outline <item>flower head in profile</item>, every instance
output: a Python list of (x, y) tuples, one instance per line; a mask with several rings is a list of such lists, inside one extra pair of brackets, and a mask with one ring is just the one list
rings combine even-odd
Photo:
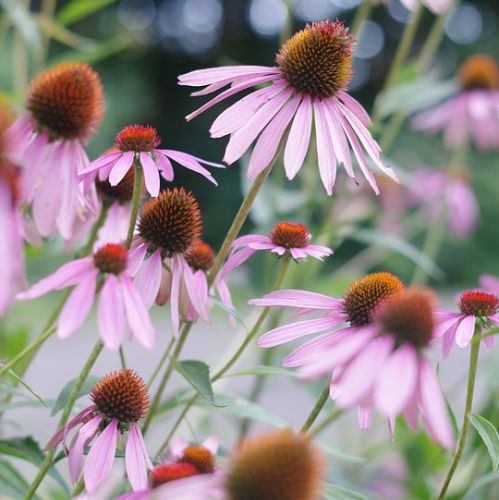
[[(492, 327), (499, 326), (499, 296), (479, 290), (470, 290), (462, 293), (458, 302), (459, 312), (437, 311), (438, 327), (435, 333), (435, 338), (442, 338), (442, 353), (444, 357), (447, 357), (454, 343), (461, 348), (467, 347), (472, 340), (477, 328), (483, 331)], [(494, 336), (484, 337), (483, 341), (486, 346), (491, 347), (494, 343)]]
[(174, 439), (167, 453), (167, 458), (151, 470), (147, 488), (120, 496), (118, 500), (148, 500), (153, 493), (162, 498), (173, 498), (205, 499), (212, 498), (217, 492), (217, 472), (216, 455), (218, 448), (218, 439), (210, 437), (200, 444), (190, 444), (182, 438)]
[[(147, 470), (152, 468), (138, 422), (143, 418), (149, 405), (149, 397), (146, 385), (140, 377), (131, 368), (110, 373), (100, 380), (93, 388), (91, 392), (92, 405), (86, 408), (55, 434), (47, 445), (47, 450), (63, 442), (66, 449), (66, 436), (75, 426), (79, 428), (70, 444), (68, 457), (70, 477), (73, 482), (77, 482), (83, 467), (83, 477), (86, 490), (91, 494), (95, 492), (99, 486), (111, 472), (120, 436), (124, 436), (125, 446), (125, 464), (128, 480), (134, 490), (143, 490), (147, 485)], [(84, 465), (84, 448), (90, 446), (86, 460)]]
[(457, 94), (445, 102), (416, 116), (412, 121), (415, 128), (433, 133), (443, 131), (445, 145), (449, 148), (459, 148), (471, 139), (479, 150), (499, 149), (499, 68), (495, 60), (485, 55), (474, 55), (465, 61), (461, 66), (457, 75), (459, 90)]
[(269, 236), (263, 235), (250, 235), (239, 237), (233, 242), (232, 251), (221, 273), (224, 277), (232, 270), (242, 264), (258, 251), (269, 251), (281, 257), (287, 253), (295, 260), (299, 260), (310, 256), (322, 261), (324, 257), (331, 255), (333, 251), (327, 247), (310, 243), (312, 237), (305, 224), (293, 222), (278, 222), (273, 228)]
[(41, 73), (31, 82), (27, 97), (27, 111), (17, 119), (7, 132), (9, 154), (23, 167), (23, 201), (31, 204), (33, 220), (40, 235), (46, 237), (58, 230), (66, 240), (72, 236), (72, 228), (76, 218), (81, 217), (85, 209), (92, 209), (95, 204), (95, 189), (86, 189), (80, 184), (78, 176), (89, 163), (83, 145), (95, 132), (102, 119), (103, 113), (103, 89), (98, 75), (88, 64), (76, 62), (70, 62), (57, 65)]
[[(352, 152), (369, 184), (378, 193), (376, 182), (368, 164), (368, 158), (389, 176), (395, 177), (394, 172), (383, 164), (380, 157), (381, 151), (367, 129), (371, 122), (363, 107), (346, 92), (353, 73), (352, 62), (354, 39), (342, 22), (328, 20), (308, 25), (289, 39), (281, 48), (276, 57), (276, 66), (230, 66), (198, 70), (179, 76), (179, 85), (206, 87), (192, 95), (205, 95), (228, 87), (186, 118), (191, 120), (216, 104), (235, 94), (256, 86), (262, 87), (242, 98), (219, 115), (209, 130), (212, 137), (230, 136), (223, 160), (230, 165), (236, 161), (255, 143), (249, 162), (248, 177), (252, 180), (269, 165), (277, 154), (281, 141), (285, 141), (284, 154), (284, 166), (287, 178), (293, 180), (302, 166), (308, 151), (313, 125), (315, 129), (320, 177), (328, 195), (332, 195), (338, 165), (342, 164), (350, 177), (355, 178), (352, 159)], [(289, 125), (289, 134), (283, 138)]]
[[(123, 343), (127, 324), (134, 338), (147, 348), (153, 348), (155, 332), (146, 307), (130, 275), (127, 249), (120, 244), (106, 244), (90, 256), (75, 260), (64, 265), (53, 274), (43, 279), (24, 292), (20, 293), (17, 297), (22, 300), (37, 298), (51, 291), (74, 286), (59, 316), (57, 323), (57, 336), (62, 339), (67, 338), (83, 324), (91, 309), (96, 293), (98, 293), (97, 319), (100, 336), (105, 346), (114, 351)], [(99, 285), (102, 278), (102, 289)]]
[(171, 161), (173, 160), (189, 170), (196, 172), (202, 175), (215, 185), (217, 184), (211, 173), (200, 164), (204, 163), (211, 166), (224, 168), (218, 164), (209, 162), (183, 152), (167, 149), (159, 149), (160, 139), (155, 128), (150, 126), (130, 125), (123, 129), (117, 134), (113, 150), (96, 159), (81, 172), (83, 179), (92, 179), (98, 174), (100, 181), (108, 179), (111, 186), (116, 186), (134, 166), (135, 162), (141, 166), (144, 174), (145, 187), (151, 196), (157, 197), (160, 190), (160, 176), (170, 182), (174, 180), (174, 171)]
[(318, 500), (321, 496), (325, 470), (324, 459), (309, 437), (303, 434), (299, 434), (289, 429), (285, 429), (266, 433), (252, 438), (246, 439), (235, 451), (231, 459), (225, 479), (226, 496), (232, 500)]
[[(138, 222), (138, 233), (132, 245), (132, 252), (134, 264), (132, 272), (135, 276), (135, 282), (146, 305), (150, 307), (161, 293), (169, 298), (173, 331), (174, 335), (178, 335), (182, 304), (192, 304), (193, 310), (204, 320), (208, 320), (206, 305), (207, 289), (200, 286), (200, 280), (196, 279), (192, 268), (188, 265), (184, 254), (193, 242), (200, 238), (202, 229), (201, 213), (197, 201), (191, 192), (187, 192), (183, 187), (163, 190), (156, 198), (152, 198), (143, 205)], [(169, 278), (164, 278), (163, 267), (167, 268)], [(182, 302), (183, 289), (188, 297)], [(161, 282), (163, 276), (163, 288)]]

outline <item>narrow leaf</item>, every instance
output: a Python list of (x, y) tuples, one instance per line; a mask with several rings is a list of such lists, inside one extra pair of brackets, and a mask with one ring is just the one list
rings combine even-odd
[(285, 376), (294, 378), (298, 377), (295, 371), (279, 367), (271, 366), (261, 366), (256, 366), (252, 368), (247, 369), (225, 375), (226, 377), (243, 376), (251, 375), (262, 376)]
[(225, 305), (223, 302), (216, 298), (212, 296), (210, 296), (210, 301), (219, 308), (234, 318), (246, 331), (247, 332), (249, 331), (246, 325), (242, 316), (234, 309), (232, 309)]
[[(51, 416), (53, 416), (65, 406), (68, 400), (75, 383), (77, 379), (73, 379), (67, 383), (59, 394), (51, 412)], [(89, 393), (99, 378), (94, 376), (88, 376), (85, 382), (82, 386), (78, 395), (78, 398)]]
[(11, 376), (31, 394), (39, 401), (45, 406), (47, 406), (47, 404), (43, 398), (33, 389), (21, 378), (12, 370), (10, 369), (6, 372)]
[(469, 417), (470, 422), (478, 433), (486, 446), (492, 463), (493, 470), (497, 471), (499, 467), (499, 434), (498, 432), (492, 423), (480, 415), (476, 414), (471, 414)]
[(98, 11), (117, 1), (115, 0), (87, 0), (83, 1), (79, 0), (72, 0), (61, 8), (57, 16), (58, 20), (63, 24), (72, 24)]
[(203, 398), (213, 406), (220, 406), (215, 400), (211, 383), (208, 364), (195, 360), (187, 360), (179, 362), (172, 359), (173, 366), (201, 396)]
[(342, 486), (330, 484), (329, 483), (325, 485), (324, 492), (324, 497), (328, 500), (368, 500), (368, 497), (362, 494), (349, 489)]

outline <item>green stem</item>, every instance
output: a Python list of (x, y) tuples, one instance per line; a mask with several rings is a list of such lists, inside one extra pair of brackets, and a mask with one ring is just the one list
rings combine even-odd
[[(62, 427), (67, 423), (75, 402), (78, 397), (79, 393), (91, 370), (103, 348), (103, 343), (99, 340), (95, 345), (72, 389), (58, 425), (58, 429)], [(51, 467), (56, 451), (56, 447), (55, 447), (48, 451), (37, 475), (25, 495), (24, 500), (30, 500), (34, 495), (43, 479)]]
[(165, 362), (168, 357), (175, 342), (175, 337), (174, 339), (173, 335), (166, 347), (165, 351), (153, 372), (147, 384), (148, 387), (150, 388), (158, 375)]
[(314, 437), (321, 432), (326, 428), (339, 417), (344, 413), (340, 409), (335, 409), (312, 429), (308, 432), (310, 436)]
[(329, 398), (329, 394), (330, 390), (328, 383), (322, 391), (316, 403), (312, 409), (307, 419), (301, 428), (300, 432), (304, 433), (308, 431), (318, 416), (320, 412)]
[(78, 482), (75, 486), (71, 495), (71, 498), (74, 498), (81, 494), (84, 491), (85, 487), (83, 479), (81, 476)]
[(137, 218), (139, 209), (142, 191), (143, 171), (139, 161), (136, 160), (134, 163), (134, 185), (132, 201), (132, 208), (130, 220), (126, 242), (126, 247), (130, 248), (132, 242)]
[(97, 239), (98, 233), (102, 227), (107, 217), (110, 207), (112, 203), (104, 200), (101, 211), (98, 218), (94, 224), (90, 233), (87, 243), (82, 251), (82, 255), (85, 256), (90, 254)]
[[(253, 327), (235, 353), (217, 373), (211, 379), (212, 384), (222, 378), (225, 374), (237, 361), (248, 345), (256, 336), (260, 328), (270, 311), (269, 307), (262, 308), (262, 310)], [(171, 439), (188, 412), (199, 396), (197, 392), (186, 405), (177, 419), (166, 439), (160, 447), (156, 456), (159, 456), (167, 447)], [(273, 290), (279, 290), (282, 286), (287, 271), (291, 260), (288, 253), (281, 260), (281, 266), (274, 285)]]
[(217, 275), (230, 251), (233, 242), (238, 235), (241, 228), (247, 217), (255, 199), (270, 171), (277, 160), (280, 150), (276, 154), (271, 164), (267, 167), (257, 176), (245, 197), (229, 229), (211, 268), (208, 277), (208, 284), (210, 288), (213, 284)]
[[(469, 417), (471, 413), (473, 400), (476, 376), (480, 346), (480, 342), (471, 342), (469, 369), (465, 408), (461, 434), (456, 451), (438, 498), (438, 500), (444, 499), (446, 493), (456, 469), (462, 456), (466, 442), (469, 428)], [(480, 334), (476, 330), (475, 335)]]
[(398, 75), (400, 70), (408, 55), (412, 46), (424, 9), (423, 4), (418, 1), (418, 6), (412, 14), (410, 19), (403, 32), (402, 37), (398, 45), (385, 82), (379, 94), (380, 99), (375, 109), (373, 117), (373, 123), (372, 127), (376, 130), (381, 120), (381, 108), (380, 103), (386, 95), (393, 85)]
[[(142, 428), (142, 434), (145, 434), (150, 426), (153, 417), (156, 410), (159, 405), (164, 390), (173, 372), (173, 362), (170, 362), (167, 367), (152, 401), (147, 415)], [(180, 354), (189, 332), (192, 326), (192, 322), (186, 322), (183, 326), (180, 336), (172, 356), (172, 361), (176, 361)]]
[(120, 364), (122, 369), (125, 370), (127, 367), (127, 365), (124, 351), (123, 346), (120, 346), (119, 350)]
[(357, 8), (355, 15), (352, 21), (350, 31), (354, 36), (358, 35), (361, 24), (370, 17), (373, 8), (373, 4), (372, 0), (364, 0), (362, 4)]

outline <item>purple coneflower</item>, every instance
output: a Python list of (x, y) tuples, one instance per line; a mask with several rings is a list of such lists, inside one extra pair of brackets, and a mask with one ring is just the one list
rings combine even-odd
[[(459, 312), (438, 311), (437, 315), (439, 324), (434, 337), (437, 338), (443, 337), (442, 348), (443, 357), (447, 357), (454, 343), (461, 348), (467, 347), (471, 341), (475, 333), (477, 327), (484, 329), (499, 326), (499, 299), (496, 295), (477, 290), (462, 292), (459, 302)], [(489, 347), (493, 346), (494, 342), (494, 337), (490, 336), (483, 339), (484, 344)]]
[(490, 57), (483, 55), (475, 55), (466, 60), (462, 65), (458, 73), (460, 91), (453, 97), (435, 108), (417, 115), (412, 121), (415, 128), (432, 132), (444, 131), (444, 144), (450, 148), (458, 148), (471, 139), (479, 150), (499, 149), (499, 69), (496, 62)]
[(103, 277), (102, 288), (99, 292), (97, 319), (100, 336), (105, 346), (112, 350), (117, 350), (123, 341), (127, 324), (132, 334), (139, 343), (148, 348), (153, 348), (155, 332), (146, 307), (132, 280), (128, 266), (128, 251), (120, 244), (107, 244), (90, 256), (75, 260), (64, 265), (53, 274), (41, 280), (28, 290), (17, 295), (18, 299), (24, 300), (37, 298), (51, 291), (73, 286), (74, 287), (57, 320), (57, 336), (62, 339), (67, 338), (83, 324), (91, 309), (98, 286), (99, 280)]
[(480, 277), (480, 283), (484, 289), (491, 293), (496, 294), (494, 295), (499, 296), (499, 278), (489, 274), (485, 274)]
[[(182, 289), (188, 293), (189, 301), (196, 313), (207, 322), (208, 314), (206, 310), (206, 291), (201, 288), (183, 254), (192, 243), (201, 236), (202, 224), (200, 210), (195, 196), (181, 188), (163, 190), (158, 197), (151, 199), (143, 205), (138, 222), (138, 232), (132, 245), (133, 272), (136, 284), (146, 305), (152, 305), (160, 292), (166, 294), (165, 285), (169, 288), (169, 296), (173, 333), (178, 336), (181, 313)], [(165, 266), (172, 280), (163, 283), (163, 290), (161, 287), (162, 271)]]
[[(126, 436), (125, 443), (125, 463), (128, 480), (134, 490), (144, 489), (147, 485), (147, 469), (152, 469), (152, 467), (138, 423), (144, 416), (149, 405), (149, 394), (143, 381), (131, 368), (110, 373), (99, 381), (93, 388), (91, 392), (92, 405), (86, 408), (55, 434), (45, 448), (52, 448), (63, 442), (66, 448), (66, 435), (76, 426), (81, 425), (69, 446), (68, 464), (71, 480), (77, 482), (83, 466), (83, 477), (86, 490), (91, 494), (95, 492), (100, 484), (109, 476), (113, 465), (120, 435)], [(84, 448), (90, 446), (84, 466)]]
[(160, 189), (160, 174), (166, 180), (171, 182), (174, 178), (174, 172), (171, 162), (173, 160), (188, 169), (202, 175), (215, 185), (217, 184), (211, 173), (200, 164), (202, 163), (215, 167), (223, 168), (223, 165), (209, 162), (183, 152), (166, 149), (158, 149), (160, 142), (156, 129), (150, 126), (130, 125), (120, 131), (116, 137), (114, 150), (109, 152), (98, 158), (80, 172), (84, 180), (93, 180), (97, 172), (100, 180), (108, 179), (111, 186), (116, 186), (125, 176), (132, 167), (135, 161), (139, 162), (144, 172), (144, 179), (146, 188), (150, 195), (154, 197), (158, 196)]
[(452, 6), (452, 0), (399, 0), (408, 10), (413, 11), (417, 8), (420, 3), (424, 5), (435, 14), (442, 14)]
[(91, 210), (95, 200), (95, 189), (84, 189), (77, 177), (88, 163), (88, 159), (82, 145), (94, 134), (102, 119), (103, 111), (103, 91), (99, 77), (91, 67), (83, 63), (62, 63), (41, 73), (32, 82), (29, 88), (27, 102), (27, 111), (7, 130), (9, 153), (23, 168), (23, 185), (24, 201), (32, 204), (32, 215), (37, 229), (42, 236), (50, 236), (57, 228), (65, 239), (70, 239), (74, 222), (89, 205)]
[(292, 180), (301, 168), (309, 147), (313, 121), (315, 130), (320, 177), (328, 195), (332, 195), (338, 164), (342, 164), (350, 177), (354, 178), (351, 150), (370, 185), (378, 193), (377, 185), (368, 165), (367, 157), (389, 176), (396, 178), (394, 172), (383, 164), (380, 157), (381, 151), (367, 129), (371, 122), (363, 107), (345, 91), (352, 77), (352, 58), (354, 39), (341, 21), (323, 21), (308, 25), (285, 43), (276, 57), (277, 66), (230, 66), (198, 70), (179, 76), (179, 84), (205, 88), (192, 95), (205, 95), (229, 87), (186, 118), (190, 120), (228, 97), (255, 86), (270, 84), (247, 95), (224, 111), (215, 121), (210, 129), (211, 137), (231, 136), (223, 160), (230, 165), (240, 158), (255, 141), (255, 145), (249, 161), (248, 176), (252, 180), (273, 161), (286, 130), (290, 126), (284, 151), (284, 166), (287, 178)]
[(312, 237), (307, 228), (304, 224), (291, 222), (278, 222), (273, 228), (269, 236), (261, 235), (248, 235), (237, 238), (232, 245), (232, 251), (221, 273), (224, 276), (233, 269), (246, 261), (256, 252), (269, 250), (280, 257), (289, 253), (293, 259), (298, 260), (310, 256), (322, 261), (324, 257), (331, 255), (333, 251), (327, 247), (310, 243)]

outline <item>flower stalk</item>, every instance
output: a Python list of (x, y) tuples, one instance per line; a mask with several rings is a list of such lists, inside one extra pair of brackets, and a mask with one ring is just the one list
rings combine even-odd
[(136, 159), (134, 167), (134, 184), (132, 202), (132, 208), (126, 242), (125, 246), (129, 249), (132, 243), (135, 227), (139, 210), (141, 196), (143, 175), (143, 170), (138, 160)]
[(329, 398), (329, 394), (330, 390), (328, 383), (325, 388), (321, 392), (317, 401), (306, 420), (301, 429), (300, 432), (304, 433), (308, 432), (311, 427), (317, 418), (319, 414)]

